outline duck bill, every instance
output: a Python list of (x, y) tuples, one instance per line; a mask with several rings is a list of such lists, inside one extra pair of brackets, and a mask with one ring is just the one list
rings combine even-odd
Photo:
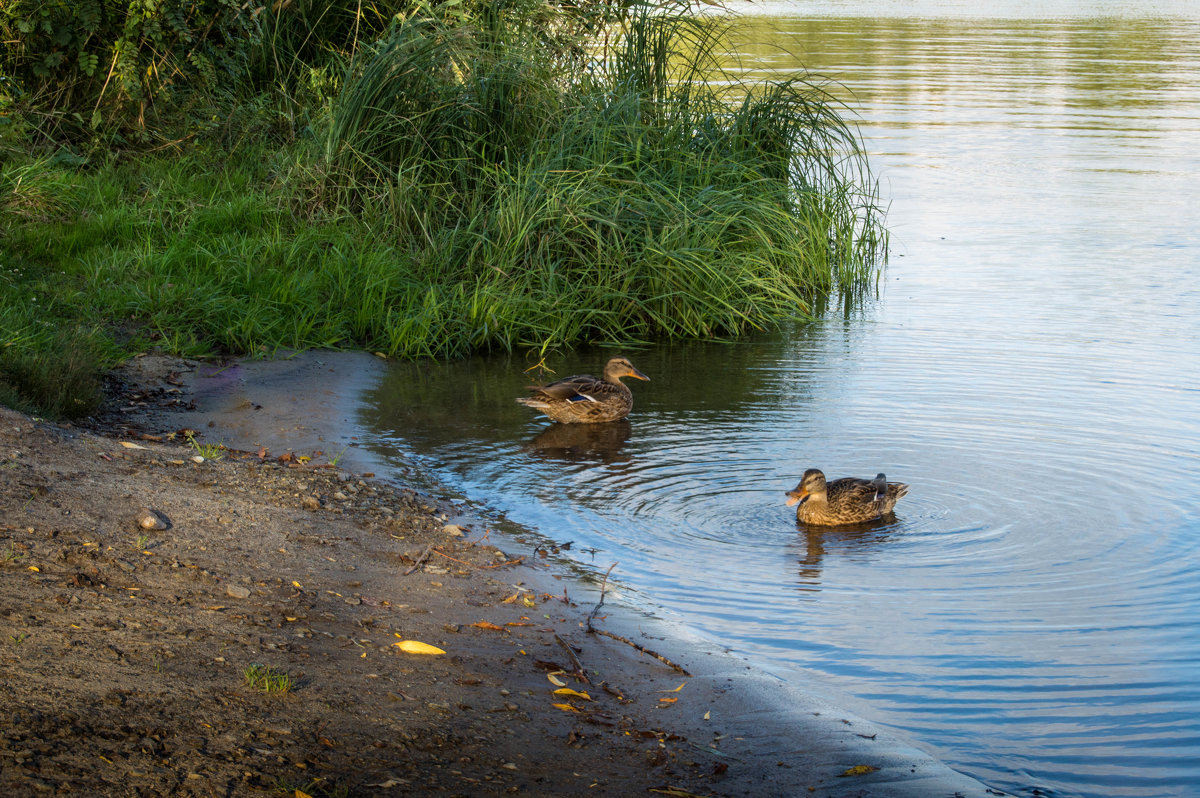
[(632, 368), (626, 375), (627, 376), (635, 378), (646, 381), (650, 381), (650, 378), (645, 375), (636, 368)]
[(808, 493), (802, 489), (787, 492), (788, 500), (787, 498), (786, 505), (790, 507), (802, 502), (808, 498)]

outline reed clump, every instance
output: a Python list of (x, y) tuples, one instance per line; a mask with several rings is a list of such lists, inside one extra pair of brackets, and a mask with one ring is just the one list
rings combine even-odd
[[(869, 288), (885, 255), (887, 238), (875, 183), (845, 107), (820, 83), (797, 77), (752, 86), (719, 58), (727, 22), (678, 5), (589, 4), (567, 8), (512, 0), (471, 5), (409, 6), (356, 32), (339, 13), (338, 42), (323, 48), (272, 16), (255, 30), (275, 33), (243, 47), (250, 60), (223, 98), (243, 97), (231, 118), (270, 116), (249, 135), (201, 135), (169, 147), (44, 155), (30, 147), (0, 171), (0, 256), (0, 390), (20, 401), (65, 413), (29, 376), (52, 361), (60, 332), (88, 342), (80, 358), (59, 358), (79, 378), (151, 345), (189, 356), (319, 347), (364, 348), (398, 357), (457, 357), (485, 349), (548, 349), (592, 342), (642, 342), (665, 337), (729, 337), (805, 315), (823, 295)], [(269, 64), (277, 64), (277, 81), (263, 79)]]

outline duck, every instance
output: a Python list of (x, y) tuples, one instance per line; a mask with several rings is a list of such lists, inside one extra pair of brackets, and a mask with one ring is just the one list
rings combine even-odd
[(630, 377), (646, 381), (651, 381), (624, 356), (610, 358), (605, 367), (602, 379), (587, 374), (568, 377), (545, 385), (527, 387), (534, 395), (515, 399), (519, 403), (538, 410), (553, 420), (564, 423), (604, 423), (625, 418), (633, 407), (632, 390), (621, 382), (621, 378)]
[(808, 525), (832, 526), (863, 523), (876, 520), (891, 513), (899, 499), (907, 493), (909, 485), (897, 482), (888, 482), (884, 473), (879, 473), (873, 480), (849, 477), (827, 482), (824, 474), (820, 469), (811, 468), (806, 470), (796, 488), (788, 492), (787, 506), (797, 505), (796, 514), (799, 521)]

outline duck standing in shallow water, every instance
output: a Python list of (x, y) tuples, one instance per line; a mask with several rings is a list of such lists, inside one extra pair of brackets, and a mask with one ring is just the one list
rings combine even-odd
[(540, 411), (555, 421), (566, 423), (600, 423), (618, 420), (627, 416), (633, 405), (632, 391), (620, 381), (623, 376), (649, 381), (627, 358), (619, 356), (610, 359), (606, 365), (602, 378), (586, 375), (576, 375), (541, 386), (529, 386), (532, 396), (525, 398), (517, 398), (517, 402)]
[(882, 472), (873, 479), (843, 478), (827, 483), (825, 476), (819, 469), (808, 469), (795, 489), (787, 493), (787, 506), (797, 505), (797, 519), (805, 524), (830, 526), (862, 523), (876, 520), (892, 512), (898, 500), (907, 493), (909, 487), (906, 483), (888, 482)]

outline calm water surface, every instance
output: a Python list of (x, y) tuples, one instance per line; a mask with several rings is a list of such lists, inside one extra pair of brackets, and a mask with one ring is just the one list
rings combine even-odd
[[(527, 381), (520, 358), (397, 367), (371, 399), (368, 419), (382, 449), (418, 457), (444, 481), (556, 539), (594, 548), (597, 569), (619, 561), (615, 573), (657, 611), (687, 623), (769, 670), (903, 732), (953, 766), (1019, 795), (1200, 796), (1200, 327), (1200, 7), (1183, 3), (1006, 3), (979, 17), (972, 2), (772, 4), (771, 15), (747, 18), (735, 50), (749, 71), (793, 73), (804, 65), (847, 86), (891, 207), (893, 250), (878, 302), (767, 338), (733, 345), (678, 345), (631, 353), (653, 382), (634, 384), (637, 404), (630, 422), (595, 431), (553, 427), (512, 401)], [(798, 529), (783, 494), (809, 465), (835, 476), (886, 473), (913, 486), (893, 521), (873, 528), (813, 533)], [(561, 374), (598, 370), (609, 353), (596, 351), (556, 359)]]

